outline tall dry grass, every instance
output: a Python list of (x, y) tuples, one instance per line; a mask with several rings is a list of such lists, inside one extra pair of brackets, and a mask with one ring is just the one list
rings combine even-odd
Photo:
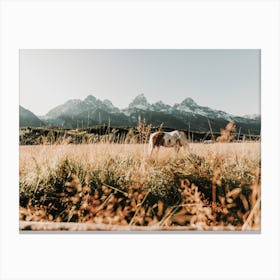
[[(186, 226), (201, 230), (211, 227), (221, 226), (228, 229), (247, 230), (260, 230), (260, 143), (218, 143), (207, 145), (194, 143), (190, 145), (190, 153), (181, 151), (177, 154), (172, 148), (162, 148), (150, 158), (147, 154), (147, 144), (97, 144), (20, 146), (20, 219), (26, 221), (88, 222), (98, 224), (129, 226), (152, 226), (160, 228), (176, 226)], [(144, 143), (146, 131), (142, 133)]]

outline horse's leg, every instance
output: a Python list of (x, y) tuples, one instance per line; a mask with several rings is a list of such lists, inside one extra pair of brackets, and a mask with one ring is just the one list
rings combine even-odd
[(154, 148), (155, 147), (153, 141), (153, 139), (151, 139), (149, 140), (148, 151), (148, 155), (151, 156)]
[(186, 152), (190, 152), (190, 146), (188, 142), (187, 141), (184, 145), (184, 148)]
[(182, 145), (180, 141), (181, 140), (176, 140), (175, 146), (174, 146), (176, 153), (178, 153), (180, 149), (180, 148)]
[(184, 143), (182, 146), (184, 151), (184, 153), (190, 152), (190, 148), (188, 143)]
[(148, 155), (151, 156), (153, 152), (154, 148), (154, 146), (150, 146), (152, 147), (149, 147)]

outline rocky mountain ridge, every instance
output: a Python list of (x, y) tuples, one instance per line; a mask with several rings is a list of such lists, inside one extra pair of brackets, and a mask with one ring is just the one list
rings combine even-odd
[(120, 109), (112, 104), (110, 100), (101, 100), (91, 95), (87, 96), (84, 100), (76, 99), (69, 100), (63, 104), (52, 109), (44, 116), (39, 118), (48, 125), (57, 126), (67, 128), (80, 128), (100, 124), (108, 124), (114, 126), (133, 126), (137, 125), (138, 117), (145, 118), (147, 123), (157, 127), (163, 122), (164, 126), (176, 129), (190, 129), (196, 131), (209, 131), (209, 120), (213, 130), (218, 131), (230, 121), (234, 121), (237, 126), (256, 134), (260, 133), (260, 117), (247, 117), (235, 116), (226, 112), (205, 107), (199, 105), (190, 97), (185, 98), (182, 102), (176, 103), (172, 106), (161, 101), (150, 104), (144, 94), (140, 94), (133, 99), (126, 108)]

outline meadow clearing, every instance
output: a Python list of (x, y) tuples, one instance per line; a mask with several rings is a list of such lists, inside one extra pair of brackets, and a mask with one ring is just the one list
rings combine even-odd
[(149, 158), (147, 151), (149, 144), (118, 144), (114, 143), (42, 145), (19, 146), (19, 217), (21, 230), (51, 229), (94, 230), (249, 230), (260, 230), (261, 218), (260, 192), (261, 180), (261, 157), (260, 142), (242, 142), (240, 143), (190, 143), (190, 151), (181, 150), (177, 153), (171, 148), (162, 147)]

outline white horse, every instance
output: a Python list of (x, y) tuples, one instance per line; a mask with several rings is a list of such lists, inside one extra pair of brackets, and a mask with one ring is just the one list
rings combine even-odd
[(189, 147), (185, 133), (181, 131), (175, 130), (176, 131), (168, 132), (156, 132), (151, 134), (149, 139), (149, 143), (148, 154), (151, 155), (155, 147), (159, 148), (160, 146), (167, 147), (174, 147), (176, 152), (178, 152), (179, 151), (181, 147), (189, 149)]

